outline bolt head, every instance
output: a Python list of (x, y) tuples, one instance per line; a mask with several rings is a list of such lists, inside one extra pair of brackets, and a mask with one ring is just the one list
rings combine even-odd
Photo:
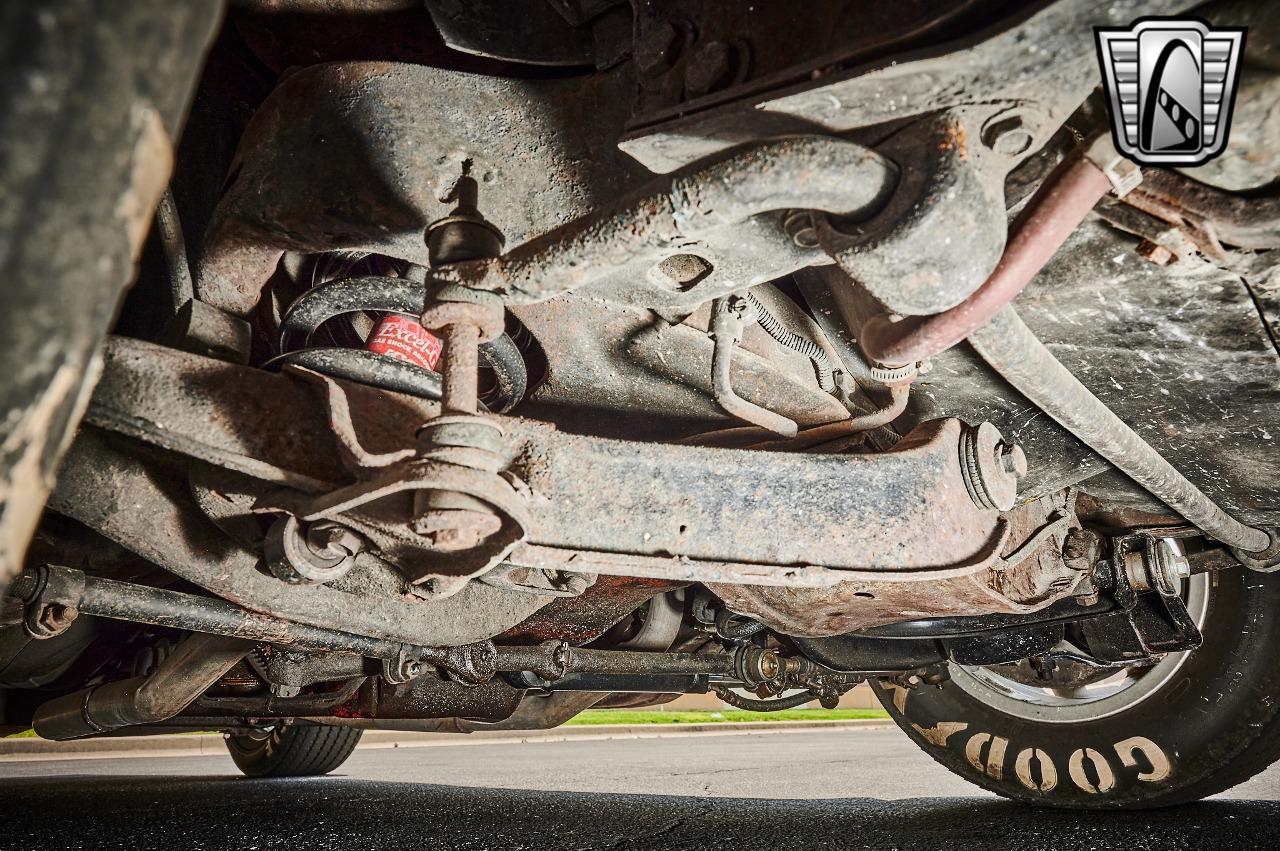
[(993, 120), (982, 128), (981, 137), (983, 144), (995, 152), (1005, 156), (1016, 156), (1026, 152), (1034, 140), (1033, 134), (1024, 124), (1022, 117), (1018, 115), (1007, 115)]
[(636, 44), (634, 58), (637, 70), (643, 78), (649, 79), (659, 76), (672, 68), (679, 56), (683, 40), (682, 34), (669, 21), (663, 21), (646, 29)]
[(414, 530), (431, 541), (434, 548), (443, 551), (457, 551), (473, 548), (501, 529), (502, 519), (495, 514), (467, 509), (436, 509), (425, 512), (413, 524)]
[(363, 541), (355, 532), (339, 524), (328, 521), (320, 521), (308, 527), (305, 534), (305, 539), (309, 548), (319, 556), (331, 558), (346, 558), (354, 555), (363, 549)]
[(1019, 479), (1023, 478), (1027, 474), (1028, 466), (1025, 453), (1019, 445), (1002, 443), (998, 448), (999, 454), (999, 463), (1002, 470), (1006, 473), (1014, 476)]
[(1074, 598), (1076, 604), (1082, 607), (1087, 607), (1095, 605), (1100, 601), (1100, 593), (1096, 588), (1088, 593), (1075, 595)]
[(454, 528), (437, 530), (429, 535), (434, 546), (438, 549), (452, 551), (468, 549), (478, 544), (481, 538), (474, 530)]
[(692, 96), (699, 96), (715, 90), (725, 82), (731, 71), (732, 63), (732, 48), (726, 42), (716, 40), (699, 47), (689, 61), (685, 73), (685, 91)]
[(66, 630), (78, 615), (78, 610), (74, 607), (56, 603), (43, 607), (36, 619), (36, 623), (40, 632), (39, 638), (47, 638), (55, 636)]
[(1164, 538), (1158, 540), (1155, 545), (1157, 552), (1150, 569), (1161, 573), (1159, 578), (1166, 589), (1175, 589), (1177, 583), (1191, 576), (1191, 565), (1179, 545), (1172, 539)]

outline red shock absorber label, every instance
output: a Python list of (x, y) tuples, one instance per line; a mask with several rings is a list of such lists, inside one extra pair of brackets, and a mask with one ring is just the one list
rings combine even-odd
[(434, 371), (441, 357), (442, 342), (411, 318), (398, 315), (390, 315), (380, 320), (366, 343), (366, 350)]

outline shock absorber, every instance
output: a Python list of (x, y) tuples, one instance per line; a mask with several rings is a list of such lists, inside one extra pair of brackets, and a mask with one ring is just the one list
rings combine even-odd
[[(503, 305), (495, 295), (450, 284), (441, 287), (423, 311), (421, 327), (440, 333), (444, 340), (441, 415), (423, 425), (418, 434), (418, 456), (457, 464), (495, 477), (495, 484), (507, 484), (497, 476), (503, 464), (499, 454), (503, 433), (500, 424), (479, 413), (479, 347), (503, 334)], [(433, 540), (437, 550), (470, 550), (499, 530), (503, 519), (484, 501), (470, 494), (440, 489), (420, 491), (415, 496), (415, 530)], [(473, 178), (463, 176), (453, 191), (458, 203), (450, 215), (430, 225), (426, 235), (432, 267), (463, 261), (500, 255), (504, 240), (500, 232), (480, 215), (476, 206), (477, 187)]]
[[(420, 322), (426, 302), (426, 268), (410, 263), (402, 276), (374, 275), (342, 276), (315, 286), (292, 302), (281, 322), (281, 354), (270, 363), (291, 363), (336, 377), (432, 399), (442, 398), (440, 368), (445, 341), (443, 332), (433, 333)], [(476, 181), (464, 175), (452, 192), (457, 206), (445, 217), (431, 224), (426, 235), (429, 263), (434, 266), (499, 255), (505, 242), (501, 233), (476, 211)], [(528, 374), (521, 349), (503, 331), (503, 317), (499, 308), (497, 336), (481, 340), (477, 356), (493, 380), (482, 398), (488, 410), (505, 413), (521, 401), (527, 390)], [(323, 323), (342, 314), (366, 311), (380, 316), (362, 348), (310, 347), (311, 336)]]
[[(458, 181), (451, 194), (457, 205), (447, 216), (432, 223), (426, 233), (429, 261), (433, 267), (451, 263), (495, 257), (501, 254), (505, 241), (502, 233), (478, 212), (478, 185), (468, 174)], [(365, 344), (367, 350), (436, 372), (444, 348), (442, 342), (416, 319), (403, 314), (391, 314), (380, 320)], [(422, 269), (411, 269), (410, 277), (421, 280)], [(490, 342), (502, 333), (499, 327), (498, 334), (481, 342)]]

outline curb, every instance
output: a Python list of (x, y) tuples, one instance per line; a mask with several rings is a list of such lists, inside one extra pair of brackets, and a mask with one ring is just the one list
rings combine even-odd
[[(479, 731), (467, 734), (406, 732), (387, 730), (366, 730), (359, 749), (466, 746), (506, 744), (665, 738), (700, 736), (754, 735), (787, 732), (811, 732), (887, 728), (895, 727), (891, 719), (869, 719), (625, 725), (581, 725), (542, 730), (511, 731), (507, 730)], [(0, 739), (0, 760), (12, 761), (172, 756), (227, 755), (221, 734), (164, 734), (152, 736), (96, 738), (61, 742), (32, 738)]]

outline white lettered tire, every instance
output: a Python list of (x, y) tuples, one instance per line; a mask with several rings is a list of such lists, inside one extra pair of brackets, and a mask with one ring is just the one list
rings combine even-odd
[(1199, 799), (1229, 789), (1280, 759), (1280, 616), (1280, 574), (1265, 575), (1238, 569), (1192, 578), (1187, 607), (1198, 611), (1204, 645), (1134, 679), (1130, 696), (1070, 704), (1039, 706), (1013, 690), (1002, 692), (999, 680), (951, 663), (952, 678), (940, 688), (923, 686), (910, 690), (890, 685), (874, 686), (890, 715), (924, 751), (953, 772), (1000, 795), (1027, 803), (1070, 808), (1129, 808), (1166, 806)]

